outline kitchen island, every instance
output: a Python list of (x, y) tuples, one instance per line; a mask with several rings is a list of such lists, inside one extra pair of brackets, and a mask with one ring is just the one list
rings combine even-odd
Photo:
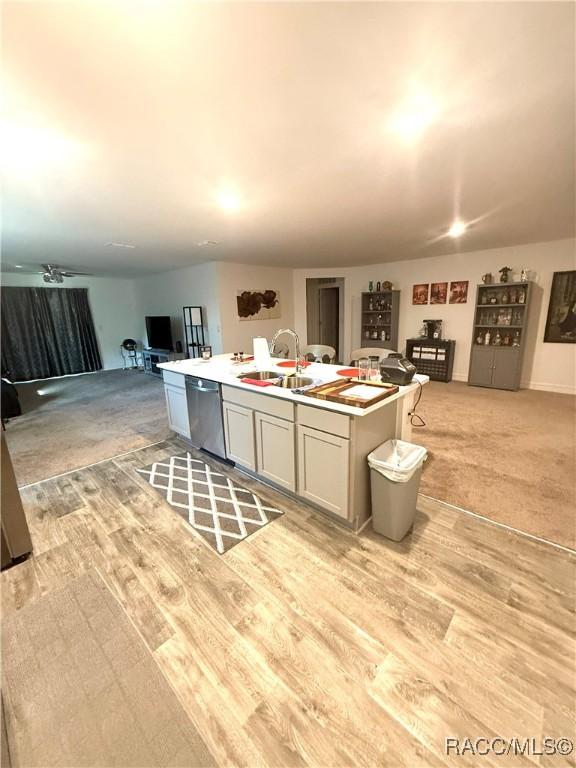
[[(367, 455), (384, 441), (395, 437), (411, 441), (410, 412), (421, 386), (429, 381), (427, 376), (416, 376), (412, 383), (385, 399), (365, 408), (323, 400), (279, 386), (257, 386), (240, 380), (256, 370), (254, 362), (235, 363), (230, 354), (217, 355), (207, 362), (196, 359), (169, 362), (162, 365), (169, 425), (174, 431), (197, 447), (210, 447), (211, 443), (197, 426), (211, 407), (215, 417), (209, 421), (215, 431), (223, 429), (223, 446), (222, 453), (240, 469), (267, 483), (309, 503), (355, 530), (360, 530), (370, 518), (370, 483)], [(343, 378), (337, 373), (343, 366), (314, 363), (306, 368), (305, 375), (320, 384)], [(274, 358), (265, 370), (284, 376), (295, 372), (282, 366), (284, 361)], [(206, 393), (194, 400), (190, 395), (192, 380), (194, 392)]]

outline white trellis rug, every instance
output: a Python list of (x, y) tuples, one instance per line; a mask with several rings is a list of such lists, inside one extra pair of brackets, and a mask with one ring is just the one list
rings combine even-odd
[(203, 461), (194, 458), (187, 452), (152, 464), (137, 471), (147, 477), (149, 483), (161, 493), (169, 503), (220, 555), (284, 513), (279, 510), (265, 505), (259, 497), (247, 489), (237, 485), (232, 479), (211, 467)]

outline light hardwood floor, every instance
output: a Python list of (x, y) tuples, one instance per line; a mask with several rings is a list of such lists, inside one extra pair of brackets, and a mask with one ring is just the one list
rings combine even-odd
[(221, 557), (213, 552), (134, 470), (183, 449), (180, 441), (171, 441), (22, 490), (35, 548), (34, 558), (2, 574), (3, 611), (14, 611), (63, 584), (87, 568), (97, 567), (144, 639), (221, 766), (320, 766), (563, 765), (575, 764), (572, 758), (446, 757), (445, 737), (574, 737), (575, 682), (575, 561), (573, 555), (468, 516), (436, 502), (421, 500), (415, 530), (402, 544), (392, 543), (368, 531), (357, 537), (316, 512), (232, 471), (241, 484), (259, 489), (261, 495), (287, 513)]

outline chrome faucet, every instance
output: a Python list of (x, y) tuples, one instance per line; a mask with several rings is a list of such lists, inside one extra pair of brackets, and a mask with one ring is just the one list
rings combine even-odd
[(285, 329), (279, 329), (274, 335), (269, 345), (270, 354), (273, 354), (274, 346), (280, 335), (287, 333), (294, 337), (295, 343), (295, 368), (297, 374), (302, 373), (303, 370), (300, 359), (300, 346), (298, 334), (292, 329), (287, 328)]

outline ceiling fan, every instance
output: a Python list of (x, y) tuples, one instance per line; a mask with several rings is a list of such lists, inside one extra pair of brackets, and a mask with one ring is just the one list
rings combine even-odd
[(92, 273), (88, 273), (68, 270), (57, 265), (49, 264), (42, 264), (42, 269), (38, 274), (42, 274), (44, 282), (49, 283), (62, 283), (65, 277), (84, 276), (92, 276)]

